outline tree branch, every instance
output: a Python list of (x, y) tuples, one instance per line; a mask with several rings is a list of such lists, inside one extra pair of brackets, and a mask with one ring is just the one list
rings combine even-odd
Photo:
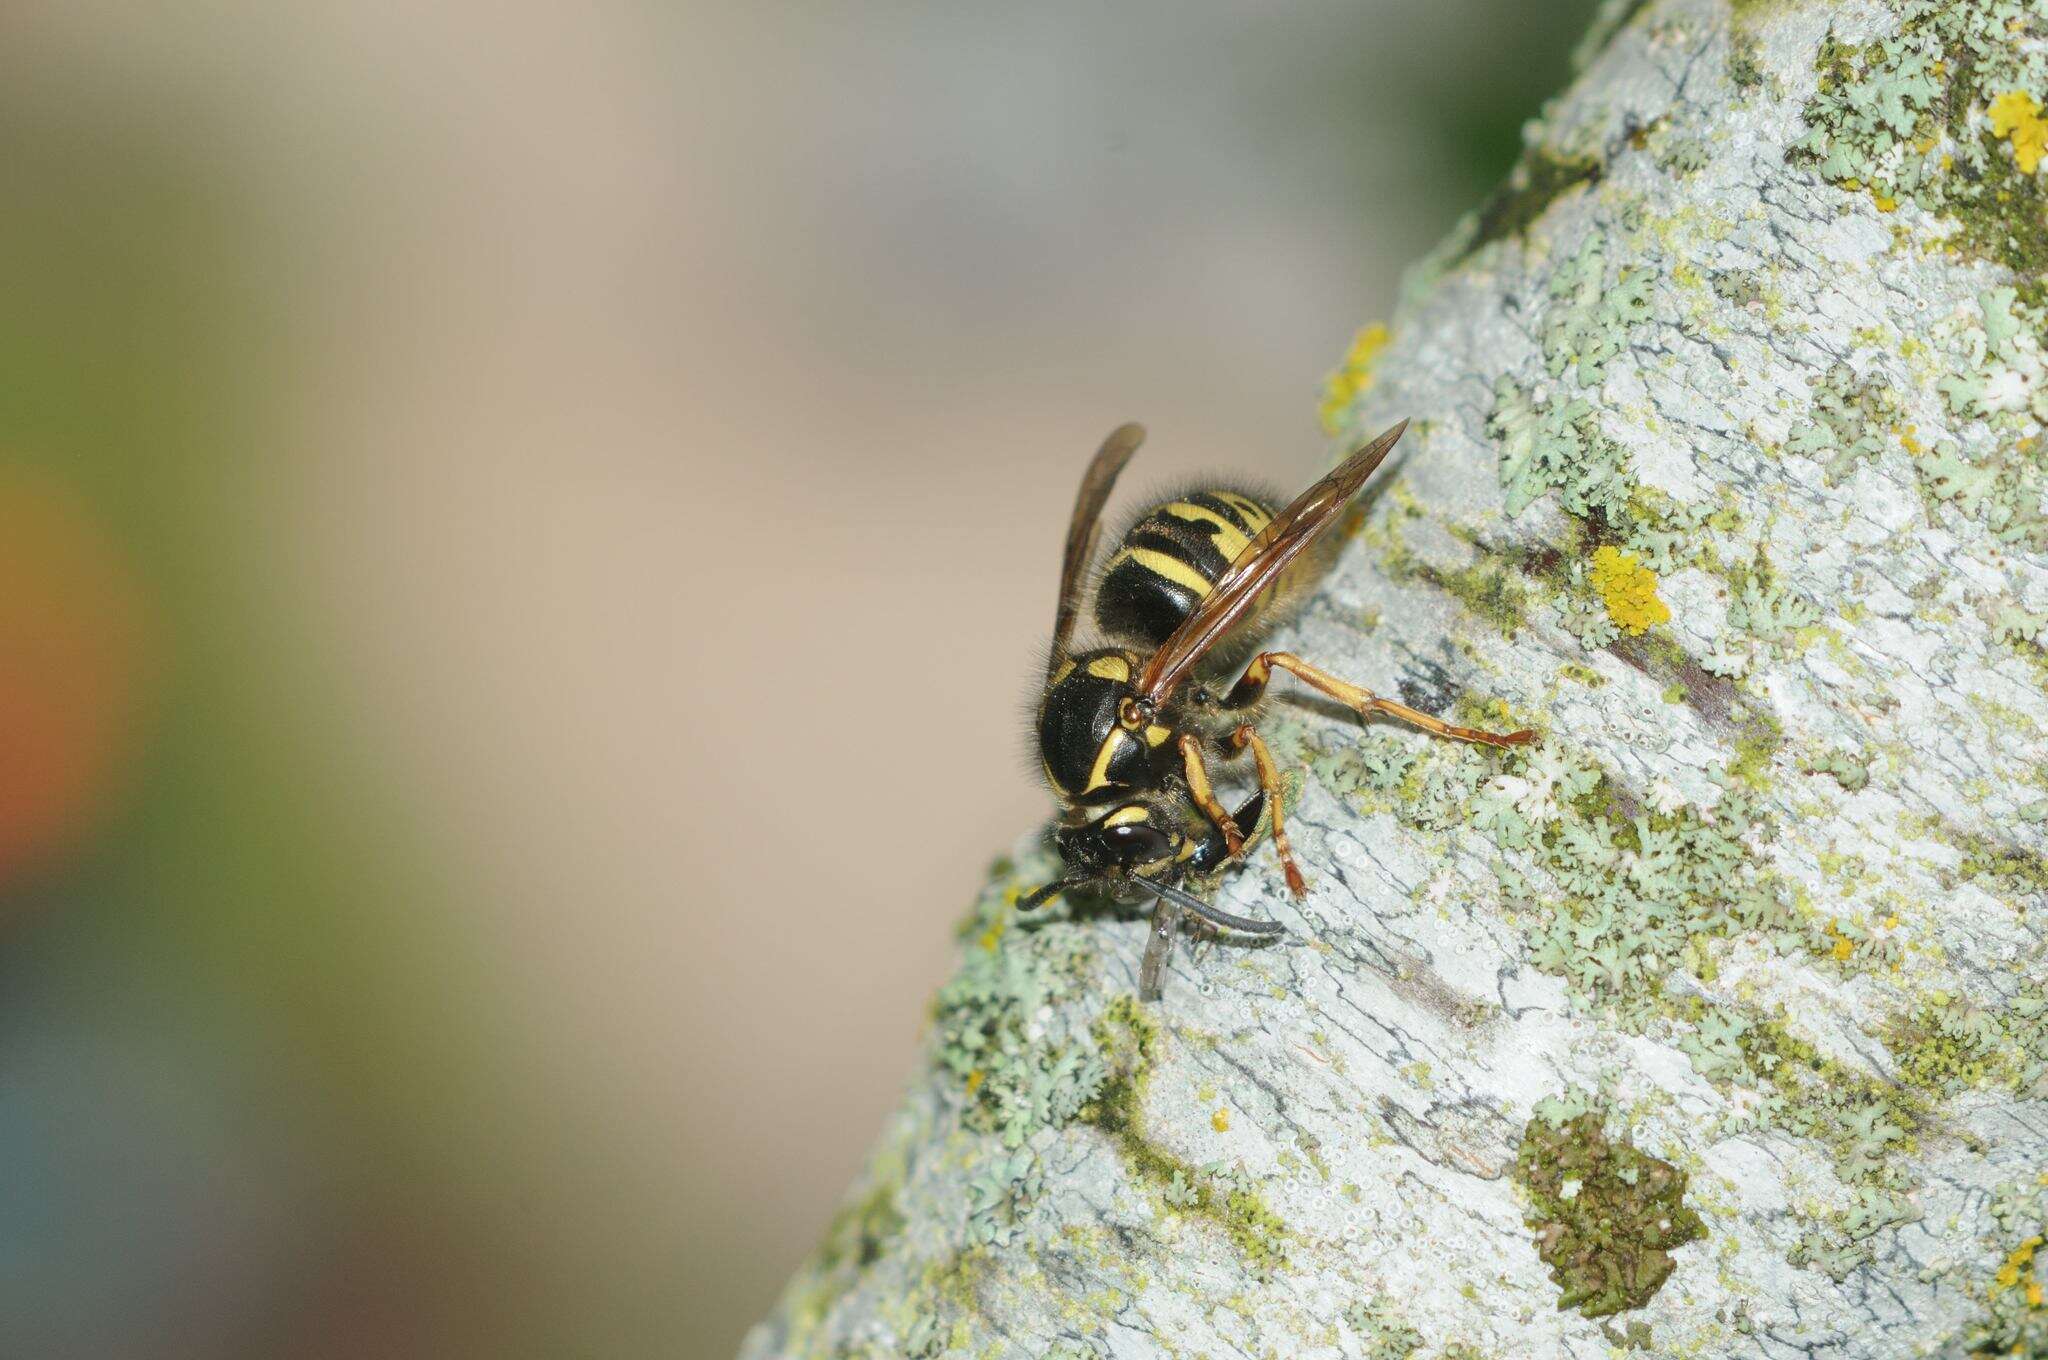
[(1548, 109), (1510, 183), (1412, 276), (1384, 350), (1368, 341), (1336, 379), (1329, 410), (1347, 437), (1416, 418), (1364, 521), (1285, 644), (1322, 666), (1428, 711), (1545, 734), (1527, 753), (1461, 747), (1291, 696), (1274, 704), (1268, 735), (1297, 778), (1289, 823), (1312, 893), (1293, 902), (1267, 849), (1218, 896), (1223, 909), (1286, 923), (1291, 942), (1179, 951), (1159, 1005), (1134, 1001), (1143, 915), (1018, 916), (1015, 899), (1056, 867), (1034, 838), (998, 870), (963, 926), (961, 968), (939, 996), (927, 1054), (848, 1206), (744, 1356), (1607, 1356), (1618, 1343), (1669, 1355), (1879, 1357), (1988, 1351), (2048, 1355), (2048, 1315), (2027, 1241), (2048, 1217), (2048, 855), (2048, 309), (2048, 221), (2039, 165), (2048, 131), (2048, 10), (2017, 0), (1612, 4), (1580, 81)]

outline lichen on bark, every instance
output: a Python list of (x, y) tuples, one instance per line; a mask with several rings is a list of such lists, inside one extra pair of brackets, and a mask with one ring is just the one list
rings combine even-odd
[[(963, 960), (897, 1118), (823, 1250), (747, 1344), (746, 1356), (1608, 1356), (1619, 1346), (1665, 1355), (1873, 1360), (2043, 1344), (2036, 1236), (2048, 1126), (2048, 336), (2029, 234), (1996, 226), (2042, 191), (2029, 109), (2048, 105), (2048, 18), (2038, 0), (1620, 0), (1572, 86), (1529, 132), (1533, 168), (1410, 275), (1399, 311), (1346, 361), (1325, 409), (1340, 441), (1416, 418), (1335, 568), (1284, 642), (1334, 672), (1467, 722), (1540, 729), (1534, 750), (1485, 752), (1281, 699), (1268, 733), (1292, 778), (1288, 823), (1312, 890), (1293, 902), (1264, 850), (1221, 890), (1225, 909), (1285, 920), (1292, 943), (1182, 951), (1159, 1007), (1132, 1000), (1145, 922), (1063, 906), (1026, 921), (1014, 902), (1053, 868), (1035, 837), (998, 868), (962, 931)], [(1584, 1092), (1616, 1169), (1651, 1175), (1664, 1238), (1565, 1235), (1564, 1184), (1526, 1163), (1538, 1107), (1558, 1091)], [(1547, 1245), (1585, 1292), (1613, 1316), (1562, 1307)]]
[(1525, 1222), (1535, 1231), (1538, 1251), (1560, 1288), (1559, 1306), (1573, 1308), (1592, 1318), (1643, 1307), (1670, 1276), (1675, 1264), (1671, 1252), (1707, 1235), (1701, 1218), (1683, 1203), (1687, 1175), (1634, 1147), (1626, 1138), (1608, 1138), (1600, 1111), (1539, 1109), (1524, 1132), (1515, 1167), (1516, 1179), (1530, 1196)]

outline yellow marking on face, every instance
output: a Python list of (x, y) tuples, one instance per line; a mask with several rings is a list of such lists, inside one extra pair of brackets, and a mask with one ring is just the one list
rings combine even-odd
[(1076, 669), (1076, 662), (1071, 658), (1065, 658), (1054, 673), (1050, 683), (1055, 686), (1063, 682)]
[(1184, 838), (1180, 847), (1175, 856), (1177, 861), (1185, 861), (1193, 857), (1197, 850), (1197, 842), (1190, 838)]
[(1214, 526), (1216, 531), (1212, 538), (1213, 544), (1226, 561), (1233, 561), (1249, 544), (1250, 538), (1238, 525), (1220, 512), (1189, 502), (1172, 502), (1165, 507), (1166, 513), (1180, 519), (1192, 522), (1206, 522)]
[(1131, 560), (1167, 579), (1188, 588), (1199, 597), (1207, 597), (1212, 584), (1190, 565), (1155, 549), (1147, 548), (1125, 548), (1117, 553), (1107, 565), (1112, 569), (1125, 560)]
[(1108, 785), (1107, 769), (1122, 742), (1129, 739), (1121, 729), (1112, 729), (1102, 744), (1082, 792), (1086, 794)]
[(1095, 678), (1127, 683), (1130, 679), (1130, 667), (1128, 661), (1122, 656), (1111, 655), (1095, 658), (1089, 662), (1087, 668), (1089, 674)]
[(1105, 818), (1102, 824), (1106, 827), (1121, 825), (1136, 822), (1145, 822), (1149, 820), (1149, 810), (1141, 805), (1133, 804), (1118, 809)]
[(1157, 747), (1167, 741), (1172, 734), (1170, 728), (1155, 724), (1147, 727), (1144, 732), (1144, 739), (1149, 746)]

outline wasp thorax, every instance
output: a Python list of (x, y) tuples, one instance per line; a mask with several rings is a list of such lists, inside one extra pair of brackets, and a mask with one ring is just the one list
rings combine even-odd
[(1097, 804), (1134, 789), (1155, 786), (1159, 771), (1160, 748), (1168, 732), (1150, 723), (1144, 707), (1131, 689), (1137, 658), (1126, 650), (1110, 648), (1080, 653), (1062, 661), (1051, 679), (1040, 712), (1037, 733), (1044, 772), (1056, 791), (1065, 798)]

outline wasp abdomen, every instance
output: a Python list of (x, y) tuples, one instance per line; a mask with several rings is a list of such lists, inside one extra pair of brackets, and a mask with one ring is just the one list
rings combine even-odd
[(1201, 490), (1152, 507), (1129, 527), (1105, 565), (1094, 602), (1095, 622), (1106, 635), (1152, 647), (1160, 646), (1209, 594), (1215, 582), (1272, 519), (1273, 511), (1254, 497), (1228, 490)]

